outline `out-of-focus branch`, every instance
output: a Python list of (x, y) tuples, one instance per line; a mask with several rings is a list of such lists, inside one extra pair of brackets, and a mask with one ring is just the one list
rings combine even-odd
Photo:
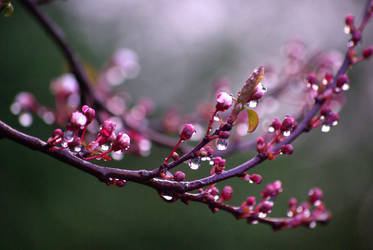
[[(47, 33), (58, 46), (69, 64), (71, 71), (75, 76), (81, 89), (81, 103), (86, 103), (86, 97), (90, 97), (93, 101), (93, 105), (97, 108), (105, 111), (112, 115), (114, 115), (106, 106), (103, 100), (96, 93), (88, 77), (85, 69), (78, 56), (69, 45), (62, 30), (48, 17), (43, 13), (37, 4), (31, 0), (19, 0), (26, 8), (38, 21)], [(160, 145), (172, 148), (176, 142), (173, 138), (159, 133), (149, 128), (139, 131), (139, 129), (131, 126), (122, 119), (122, 122), (132, 129), (142, 133), (154, 142)], [(179, 149), (186, 153), (190, 148), (186, 145), (182, 145)]]

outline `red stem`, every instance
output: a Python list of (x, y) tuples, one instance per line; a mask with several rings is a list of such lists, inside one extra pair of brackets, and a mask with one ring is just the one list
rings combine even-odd
[(210, 118), (206, 133), (205, 137), (206, 136), (209, 136), (212, 124), (213, 124), (214, 118), (218, 111), (218, 110), (215, 109), (215, 110), (211, 118)]
[(87, 161), (88, 160), (90, 160), (98, 158), (108, 154), (111, 152), (112, 152), (112, 148), (109, 149), (109, 150), (98, 155), (93, 156), (85, 158), (83, 159)]
[(165, 165), (167, 165), (169, 160), (172, 156), (172, 155), (177, 149), (182, 141), (183, 140), (179, 139), (175, 146), (173, 148), (171, 152), (168, 156), (163, 163)]

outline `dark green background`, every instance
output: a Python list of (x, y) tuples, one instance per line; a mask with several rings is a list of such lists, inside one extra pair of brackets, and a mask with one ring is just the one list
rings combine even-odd
[[(358, 66), (351, 72), (352, 88), (347, 94), (348, 100), (342, 112), (340, 125), (324, 136), (315, 130), (297, 140), (294, 155), (263, 164), (254, 172), (263, 174), (265, 184), (278, 179), (283, 181), (284, 191), (279, 197), (272, 215), (284, 217), (288, 199), (293, 196), (304, 201), (310, 188), (317, 186), (323, 189), (327, 206), (334, 213), (330, 225), (313, 229), (300, 228), (273, 233), (269, 227), (262, 225), (251, 226), (242, 221), (237, 221), (230, 215), (223, 212), (213, 215), (204, 205), (194, 204), (186, 206), (180, 202), (169, 204), (162, 201), (152, 189), (129, 182), (125, 188), (108, 187), (95, 179), (47, 156), (29, 150), (7, 140), (0, 140), (0, 249), (224, 249), (372, 249), (373, 220), (371, 213), (373, 206), (372, 116), (373, 82), (371, 72), (372, 61)], [(52, 105), (53, 100), (48, 87), (50, 80), (62, 73), (64, 61), (60, 53), (36, 23), (20, 6), (16, 5), (16, 12), (10, 19), (0, 18), (0, 119), (27, 133), (46, 139), (53, 129), (37, 119), (31, 128), (22, 128), (10, 113), (9, 107), (18, 91), (32, 91), (42, 103)], [(85, 40), (78, 36), (73, 24), (65, 22), (59, 6), (66, 4), (62, 2), (45, 9), (65, 30), (72, 45), (86, 60), (97, 66), (102, 65), (111, 52), (111, 48), (97, 53), (85, 47)], [(127, 157), (123, 161), (109, 164), (113, 166), (134, 169), (156, 167), (169, 150), (154, 147), (152, 156), (147, 158)], [(264, 185), (255, 186), (236, 180), (226, 181), (236, 189), (232, 203), (238, 203), (249, 195), (258, 195)], [(190, 94), (183, 93), (183, 100), (192, 100), (200, 95), (193, 95), (193, 89), (205, 80), (211, 69), (206, 66), (189, 86)], [(231, 166), (245, 161), (249, 156), (243, 154), (236, 154), (227, 160)], [(230, 61), (230, 46), (225, 46), (226, 50), (215, 56)], [(128, 83), (128, 90), (140, 83), (145, 89), (147, 84), (155, 84), (150, 81), (146, 83), (134, 80)], [(343, 41), (337, 43), (340, 50), (344, 50)], [(146, 65), (146, 55), (141, 54), (142, 63)], [(372, 24), (367, 29), (372, 38)], [(193, 100), (186, 106), (193, 110)], [(162, 99), (162, 90), (155, 96)], [(215, 60), (206, 58), (207, 63)], [(207, 173), (206, 167), (200, 172)], [(346, 13), (340, 13), (341, 18)]]

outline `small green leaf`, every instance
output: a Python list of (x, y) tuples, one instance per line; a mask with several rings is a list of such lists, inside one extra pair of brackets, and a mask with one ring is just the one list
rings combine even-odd
[(254, 132), (257, 127), (259, 123), (259, 119), (258, 115), (254, 110), (245, 108), (247, 112), (248, 118), (248, 131), (246, 132), (250, 133)]

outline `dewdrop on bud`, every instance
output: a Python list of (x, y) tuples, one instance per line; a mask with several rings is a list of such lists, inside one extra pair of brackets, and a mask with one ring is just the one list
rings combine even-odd
[(336, 85), (339, 89), (340, 87), (343, 91), (347, 91), (349, 88), (349, 79), (347, 75), (345, 74), (341, 74), (343, 75), (339, 76), (336, 82)]
[(216, 146), (217, 150), (222, 151), (227, 149), (228, 145), (228, 141), (227, 139), (219, 138), (216, 142)]
[(125, 133), (120, 132), (116, 137), (112, 145), (112, 150), (115, 151), (123, 151), (127, 149), (130, 145), (130, 137)]
[(268, 129), (268, 132), (272, 133), (280, 129), (282, 124), (281, 125), (281, 121), (279, 119), (275, 118)]
[(182, 130), (179, 135), (180, 139), (183, 140), (187, 140), (191, 138), (192, 136), (196, 131), (193, 125), (191, 124), (185, 124)]
[(231, 107), (233, 102), (232, 96), (225, 92), (220, 92), (217, 96), (216, 102), (217, 100), (216, 106), (216, 110), (221, 111), (225, 111)]
[(310, 203), (316, 205), (316, 206), (320, 204), (323, 197), (323, 193), (321, 189), (317, 188), (314, 188), (310, 190), (308, 194), (309, 200)]
[(284, 155), (285, 154), (289, 155), (293, 153), (293, 146), (290, 144), (286, 144), (281, 147), (281, 151)]
[(195, 157), (197, 158), (194, 158), (188, 161), (188, 164), (191, 170), (198, 170), (201, 164), (201, 158), (199, 157)]

